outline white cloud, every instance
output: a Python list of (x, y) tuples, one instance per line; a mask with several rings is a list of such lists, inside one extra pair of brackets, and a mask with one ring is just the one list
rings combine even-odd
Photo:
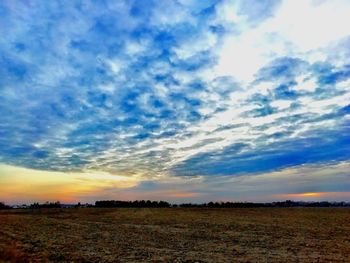
[(305, 75), (302, 75), (296, 78), (297, 84), (294, 88), (294, 90), (299, 91), (301, 91), (314, 92), (318, 86), (318, 85), (314, 77)]
[[(254, 73), (265, 64), (277, 57), (286, 56), (297, 56), (308, 59), (312, 62), (316, 60), (323, 60), (326, 54), (318, 52), (318, 49), (326, 46), (349, 35), (348, 24), (350, 24), (350, 18), (349, 14), (350, 2), (345, 0), (327, 1), (323, 2), (318, 5), (313, 4), (313, 1), (304, 1), (284, 0), (273, 16), (263, 21), (256, 27), (249, 27), (244, 20), (239, 20), (235, 14), (233, 17), (226, 17), (226, 19), (233, 22), (238, 20), (240, 27), (245, 28), (238, 34), (234, 34), (227, 37), (222, 47), (219, 51), (219, 62), (216, 68), (217, 75), (232, 75), (237, 79), (246, 83), (252, 81)], [(227, 4), (225, 10), (231, 14), (235, 13), (235, 5)]]
[(283, 110), (289, 108), (293, 101), (289, 100), (276, 100), (272, 102), (271, 101), (271, 106), (274, 107), (278, 108), (278, 110)]
[(267, 27), (269, 30), (274, 31), (290, 41), (302, 52), (323, 47), (333, 41), (341, 39), (349, 34), (348, 25), (350, 23), (350, 19), (348, 11), (350, 4), (347, 0), (324, 1), (316, 6), (312, 0), (306, 1), (301, 1), (285, 0), (273, 20), (269, 21)]

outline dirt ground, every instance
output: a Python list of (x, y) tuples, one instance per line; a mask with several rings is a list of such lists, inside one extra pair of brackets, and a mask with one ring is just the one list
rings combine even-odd
[(159, 208), (125, 209), (78, 208), (80, 209), (59, 209), (15, 210), (0, 211), (0, 262), (350, 262), (350, 209), (342, 208), (272, 208), (250, 209)]

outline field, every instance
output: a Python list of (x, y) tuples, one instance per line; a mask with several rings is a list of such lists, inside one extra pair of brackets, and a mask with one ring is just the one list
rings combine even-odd
[(242, 209), (151, 208), (134, 209), (124, 208), (116, 209), (81, 208), (77, 209), (64, 209), (8, 210), (0, 211), (0, 262), (350, 262), (350, 209), (342, 208), (276, 208)]

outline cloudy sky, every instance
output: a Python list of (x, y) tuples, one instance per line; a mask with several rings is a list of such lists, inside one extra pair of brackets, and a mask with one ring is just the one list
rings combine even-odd
[(53, 200), (91, 202), (102, 199), (160, 199), (175, 202), (202, 202), (212, 200), (250, 201), (295, 200), (350, 200), (350, 0), (232, 0), (192, 0), (58, 1), (2, 0), (0, 6), (0, 200), (11, 203)]

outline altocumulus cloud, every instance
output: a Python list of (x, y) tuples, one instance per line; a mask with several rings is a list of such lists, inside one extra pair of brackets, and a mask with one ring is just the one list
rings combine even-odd
[(34, 169), (65, 172), (100, 171), (127, 176), (140, 176), (146, 180), (170, 177), (208, 177), (245, 176), (307, 165), (335, 165), (350, 159), (349, 117), (350, 109), (350, 56), (348, 47), (350, 42), (349, 23), (350, 2), (345, 0), (325, 1), (217, 1), (213, 0), (195, 1), (147, 1), (4, 1), (0, 3), (0, 148), (0, 163)]

